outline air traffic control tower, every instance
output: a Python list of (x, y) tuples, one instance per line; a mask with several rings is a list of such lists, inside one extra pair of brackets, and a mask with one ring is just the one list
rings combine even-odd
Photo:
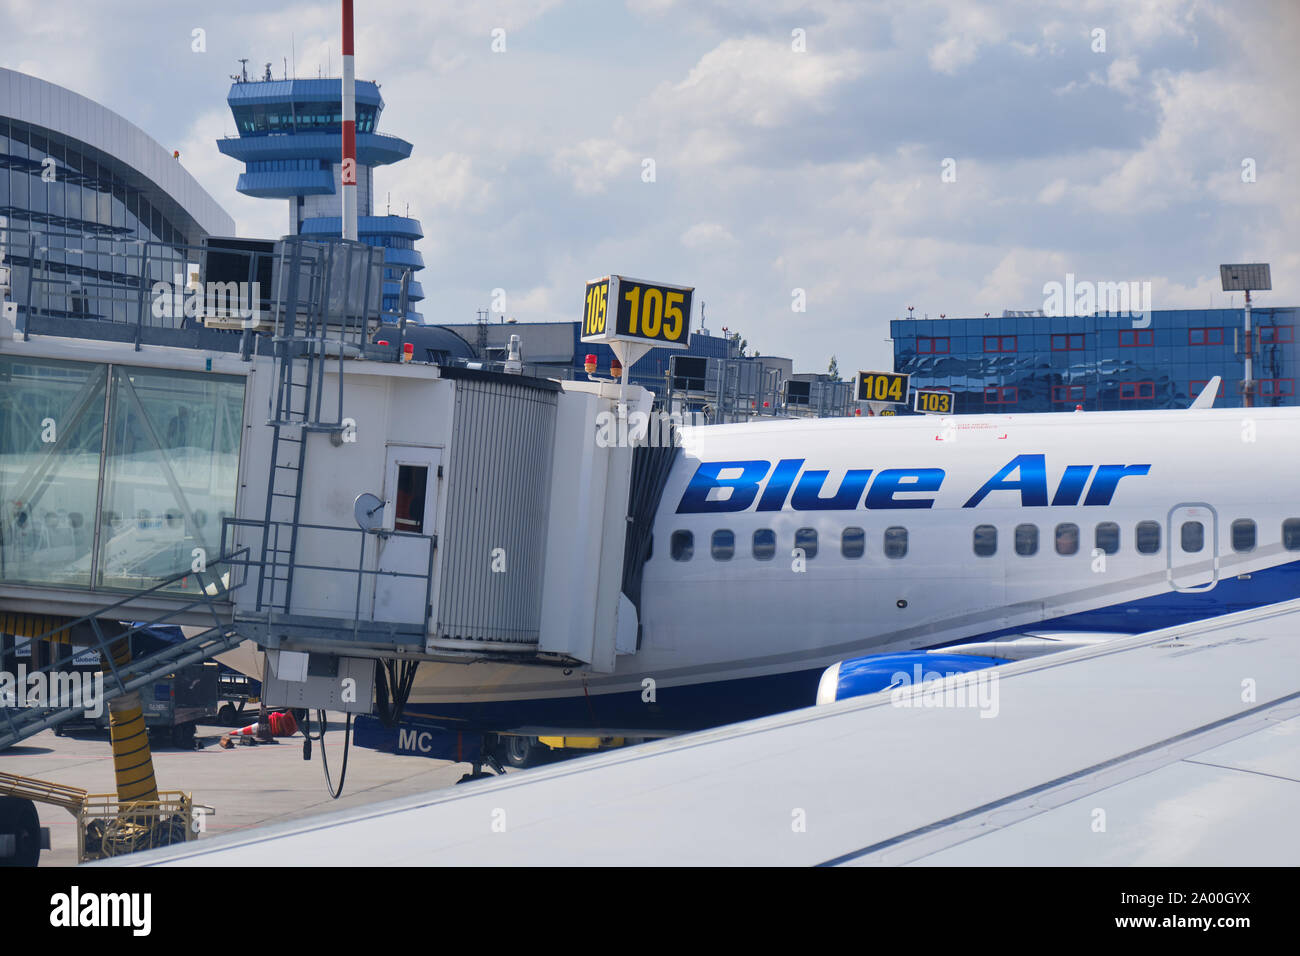
[[(227, 98), (239, 135), (218, 140), (219, 151), (246, 164), (236, 186), (240, 193), (259, 198), (289, 200), (289, 234), (318, 238), (341, 237), (341, 145), (342, 111), (340, 79), (271, 79), (269, 66), (263, 80), (249, 80), (246, 71), (235, 76)], [(403, 273), (410, 272), (407, 316), (409, 321), (422, 322), (416, 307), (424, 295), (416, 276), (425, 264), (414, 243), (423, 236), (418, 220), (396, 215), (374, 215), (373, 168), (405, 160), (413, 150), (411, 142), (376, 131), (384, 103), (375, 82), (356, 80), (356, 137), (359, 240), (385, 250), (383, 306), (385, 312), (397, 312)]]

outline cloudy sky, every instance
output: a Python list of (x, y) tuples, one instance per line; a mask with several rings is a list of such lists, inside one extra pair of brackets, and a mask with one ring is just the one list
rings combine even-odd
[[(422, 220), (426, 321), (467, 322), (503, 288), (508, 313), (521, 321), (578, 319), (586, 279), (611, 272), (696, 286), (712, 331), (728, 325), (764, 353), (792, 355), (800, 370), (821, 370), (835, 353), (842, 369), (890, 366), (888, 320), (915, 312), (956, 316), (1042, 307), (1044, 282), (1150, 280), (1155, 308), (1225, 306), (1216, 268), (1220, 262), (1270, 261), (1275, 285), (1264, 304), (1300, 305), (1300, 64), (1300, 5), (1290, 0), (907, 0), (872, 2), (769, 0), (521, 0), (357, 2), (357, 75), (383, 84), (381, 129), (415, 143), (410, 160), (375, 171), (377, 204)], [(242, 235), (279, 235), (288, 227), (287, 203), (241, 197), (233, 189), (241, 165), (218, 154), (213, 141), (235, 131), (224, 98), (239, 57), (304, 77), (339, 73), (338, 3), (225, 0), (221, 3), (0, 0), (0, 64), (69, 87), (121, 113), (169, 148), (237, 220)], [(192, 50), (195, 29), (204, 30), (205, 51)], [(807, 310), (793, 310), (802, 289)]]

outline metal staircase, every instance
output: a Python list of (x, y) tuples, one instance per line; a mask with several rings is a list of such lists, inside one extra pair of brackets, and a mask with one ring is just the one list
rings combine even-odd
[[(290, 613), (308, 433), (339, 434), (344, 431), (344, 361), (364, 354), (370, 324), (380, 318), (371, 298), (382, 284), (383, 250), (355, 242), (316, 242), (293, 236), (282, 241), (277, 264), (274, 324), (275, 383), (273, 416), (267, 422), (273, 432), (256, 607), (272, 613)], [(337, 402), (332, 415), (323, 410), (326, 363), (337, 360)]]
[[(50, 680), (66, 662), (56, 662), (27, 674), (27, 680), (15, 688), (17, 699), (0, 707), (0, 751), (28, 737), (81, 715), (89, 708), (102, 705), (192, 663), (202, 661), (238, 645), (242, 640), (230, 622), (223, 621), (216, 603), (230, 593), (219, 570), (240, 563), (246, 555), (239, 553), (208, 563), (206, 571), (198, 572), (189, 569), (144, 591), (128, 595), (117, 602), (37, 636), (32, 640), (73, 644), (98, 650), (105, 665), (102, 695), (91, 701), (83, 691), (78, 700), (46, 700), (39, 706), (23, 706), (33, 675), (43, 675), (34, 682), (47, 687), (68, 685)], [(203, 605), (211, 615), (212, 626), (186, 640), (136, 659), (123, 671), (113, 663), (112, 645), (142, 630), (168, 623), (171, 619)], [(124, 605), (176, 585), (187, 579), (197, 580), (198, 592), (192, 599), (148, 621), (111, 628), (120, 618), (132, 616)]]

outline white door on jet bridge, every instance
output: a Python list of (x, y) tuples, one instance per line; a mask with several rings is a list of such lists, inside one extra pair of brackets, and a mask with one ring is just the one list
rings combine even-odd
[[(437, 514), (438, 469), (442, 449), (391, 445), (386, 450), (384, 529), (396, 534), (379, 538), (374, 590), (374, 620), (415, 624), (424, 622), (430, 549), (428, 537), (434, 534), (433, 524)], [(413, 574), (417, 577), (394, 577), (391, 573)]]

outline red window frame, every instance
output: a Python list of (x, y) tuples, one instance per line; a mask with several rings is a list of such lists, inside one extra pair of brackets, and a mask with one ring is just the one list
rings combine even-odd
[(1256, 380), (1259, 397), (1295, 397), (1295, 381), (1292, 377), (1285, 379), (1262, 379)]
[(1153, 330), (1147, 329), (1130, 329), (1126, 330), (1119, 330), (1119, 347), (1149, 347), (1154, 345), (1154, 339)]
[(1221, 327), (1197, 327), (1188, 329), (1188, 346), (1209, 346), (1222, 345), (1224, 341), (1223, 334), (1225, 330)]
[[(1014, 352), (1018, 351), (1017, 335), (986, 335), (983, 337), (984, 353), (999, 353)], [(990, 342), (994, 343), (994, 347), (990, 347)], [(1006, 346), (1009, 341), (1011, 346)]]
[[(1191, 397), (1197, 396), (1208, 384), (1210, 380), (1193, 380), (1190, 384), (1190, 393)], [(1225, 391), (1225, 380), (1221, 377), (1219, 387), (1216, 398), (1224, 396)]]
[[(1051, 351), (1071, 351), (1084, 350), (1084, 333), (1058, 333), (1051, 336)], [(1058, 344), (1059, 340), (1064, 340), (1064, 344)], [(1076, 339), (1078, 344), (1074, 343)]]
[(984, 404), (1010, 404), (1018, 402), (1018, 386), (986, 386), (984, 390)]
[(1052, 398), (1053, 402), (1077, 402), (1087, 400), (1087, 389), (1086, 384), (1053, 385)]
[[(950, 354), (950, 337), (928, 337), (918, 336), (916, 343), (916, 348), (917, 354)], [(941, 348), (938, 346), (942, 344)]]
[[(1120, 392), (1119, 397), (1121, 401), (1134, 401), (1155, 398), (1154, 381), (1141, 381), (1120, 383)], [(1125, 394), (1126, 390), (1131, 390), (1130, 394)]]
[(1258, 326), (1259, 344), (1291, 344), (1294, 340), (1294, 326), (1289, 326)]

